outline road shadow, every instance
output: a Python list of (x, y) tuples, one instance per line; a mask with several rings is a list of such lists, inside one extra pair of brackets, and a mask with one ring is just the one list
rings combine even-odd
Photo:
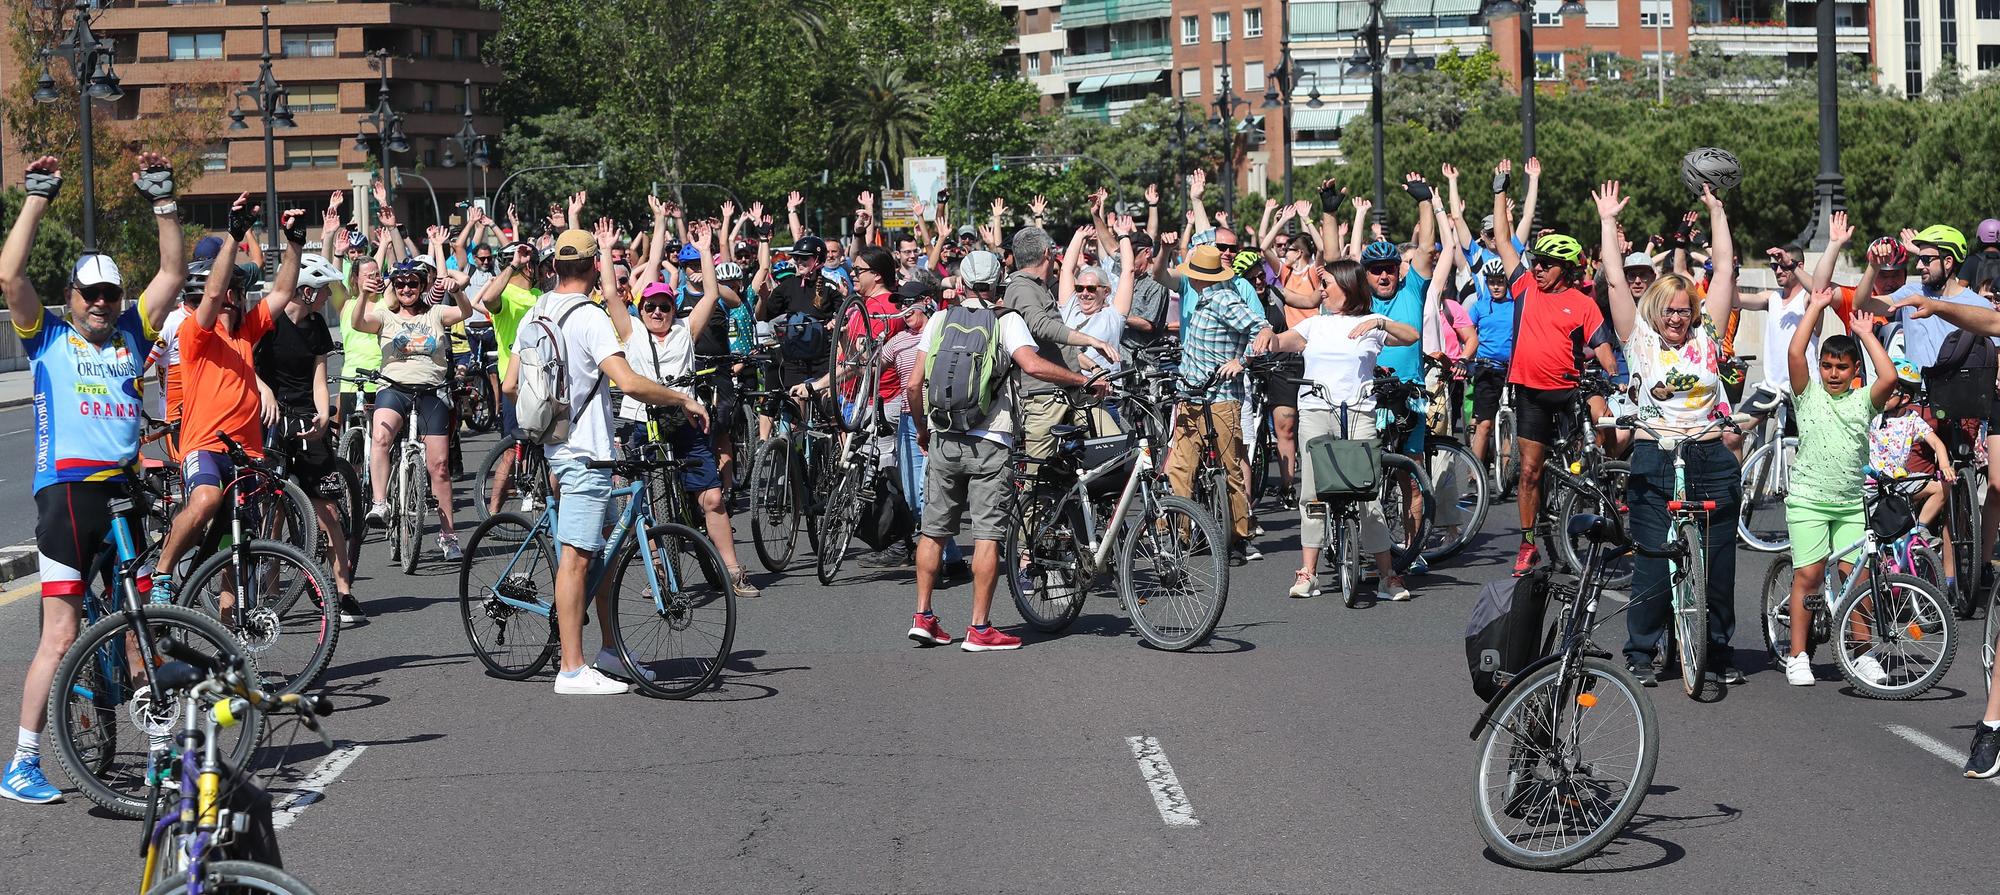
[(382, 672), (409, 668), (446, 667), (466, 664), (473, 657), (471, 652), (445, 655), (427, 654), (413, 654), (377, 657), (331, 668), (323, 675), (319, 683), (324, 687), (330, 683), (364, 675), (374, 675)]
[[(1713, 812), (1688, 815), (1670, 815), (1640, 811), (1611, 842), (1595, 855), (1575, 865), (1549, 872), (1583, 875), (1619, 874), (1650, 870), (1673, 865), (1687, 857), (1686, 849), (1661, 834), (1713, 827), (1738, 822), (1743, 815), (1743, 810), (1715, 802)], [(1678, 791), (1675, 786), (1652, 786), (1647, 795), (1658, 795)], [(1488, 860), (1512, 868), (1489, 847), (1482, 852)]]

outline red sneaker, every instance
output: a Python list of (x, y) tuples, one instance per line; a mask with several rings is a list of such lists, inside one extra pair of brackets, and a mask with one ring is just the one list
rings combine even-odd
[(990, 626), (983, 631), (971, 626), (962, 645), (962, 650), (975, 652), (982, 651), (1014, 650), (1020, 648), (1022, 644), (1020, 638), (1005, 633), (996, 627)]
[(913, 616), (913, 622), (907, 637), (923, 646), (948, 645), (953, 642), (953, 638), (945, 632), (936, 616), (918, 613)]
[(1520, 577), (1528, 573), (1535, 566), (1538, 555), (1537, 547), (1533, 543), (1525, 542), (1520, 547), (1512, 573), (1514, 577)]

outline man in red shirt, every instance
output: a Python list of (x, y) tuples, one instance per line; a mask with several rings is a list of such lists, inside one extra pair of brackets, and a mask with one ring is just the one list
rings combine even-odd
[[(1512, 573), (1518, 577), (1533, 567), (1537, 558), (1534, 526), (1540, 510), (1543, 465), (1556, 435), (1556, 419), (1572, 400), (1583, 349), (1591, 349), (1604, 369), (1617, 369), (1610, 347), (1612, 334), (1594, 299), (1576, 287), (1581, 274), (1582, 246), (1571, 237), (1548, 233), (1536, 239), (1524, 263), (1510, 240), (1496, 240), (1499, 254), (1509, 274), (1509, 289), (1517, 305), (1514, 356), (1509, 368), (1509, 382), (1515, 386), (1515, 409), (1521, 452), (1520, 486), (1517, 504), (1523, 540)], [(1512, 232), (1504, 185), (1512, 160), (1504, 160), (1496, 170), (1494, 197), (1496, 232)], [(1602, 399), (1592, 398), (1590, 413), (1593, 419), (1609, 412)]]

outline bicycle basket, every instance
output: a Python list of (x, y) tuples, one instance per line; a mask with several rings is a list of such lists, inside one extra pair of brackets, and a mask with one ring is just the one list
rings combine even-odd
[(1916, 522), (1910, 499), (1894, 487), (1885, 486), (1871, 499), (1866, 515), (1866, 523), (1869, 529), (1879, 540), (1892, 540), (1901, 537), (1912, 529)]
[(1321, 500), (1353, 500), (1370, 498), (1376, 494), (1381, 476), (1380, 451), (1372, 441), (1336, 438), (1329, 435), (1315, 438), (1306, 443), (1305, 450), (1316, 487), (1316, 497)]

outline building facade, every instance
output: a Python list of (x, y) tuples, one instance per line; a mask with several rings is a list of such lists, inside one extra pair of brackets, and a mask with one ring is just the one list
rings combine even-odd
[(1175, 0), (1170, 25), (1173, 94), (1191, 105), (1190, 120), (1199, 108), (1203, 122), (1228, 117), (1238, 132), (1238, 154), (1233, 169), (1239, 191), (1264, 192), (1267, 184), (1282, 177), (1282, 162), (1287, 141), (1278, 83), (1285, 47), (1283, 16), (1290, 5), (1276, 0)]
[[(481, 61), (481, 46), (499, 29), (499, 13), (480, 10), (477, 0), (438, 0), (416, 3), (327, 0), (268, 3), (213, 0), (113, 0), (95, 21), (93, 30), (112, 42), (125, 96), (107, 108), (111, 126), (185, 102), (183, 85), (202, 84), (222, 93), (222, 117), (235, 105), (233, 93), (257, 77), (263, 45), (258, 7), (269, 4), (273, 74), (287, 90), (297, 127), (275, 131), (276, 185), (283, 207), (323, 208), (330, 191), (365, 191), (373, 149), (356, 148), (357, 120), (374, 109), (381, 75), (370, 53), (386, 49), (390, 106), (401, 115), (411, 151), (391, 154), (388, 163), (399, 172), (397, 203), (406, 221), (425, 224), (433, 219), (433, 193), (438, 217), (450, 219), (455, 203), (468, 197), (465, 156), (453, 149), (458, 168), (445, 168), (446, 137), (460, 131), (464, 104), (471, 104), (475, 129), (496, 146), (501, 122), (485, 112), (500, 70)], [(202, 175), (187, 187), (180, 206), (191, 223), (220, 227), (230, 199), (244, 191), (261, 196), (265, 188), (263, 125), (254, 105), (244, 101), (247, 129), (228, 130), (202, 154)], [(471, 195), (484, 196), (480, 180), (497, 187), (503, 174), (497, 166), (474, 170)], [(7, 152), (6, 171), (20, 171), (27, 148), (0, 133)], [(0, 60), (3, 83), (15, 83), (17, 59)]]
[(1632, 70), (1631, 62), (1638, 62), (1638, 70), (1659, 77), (1664, 59), (1666, 76), (1671, 76), (1672, 60), (1688, 53), (1692, 14), (1689, 0), (1583, 0), (1585, 15), (1561, 15), (1561, 0), (1536, 0), (1525, 3), (1521, 18), (1495, 19), (1491, 25), (1492, 45), (1512, 83), (1522, 83), (1522, 26), (1532, 23), (1535, 81), (1546, 83), (1613, 77)]
[(1041, 110), (1046, 113), (1058, 110), (1067, 99), (1068, 86), (1062, 74), (1063, 59), (1067, 46), (1059, 23), (1062, 0), (995, 0), (996, 5), (1013, 18), (1017, 37), (1006, 49), (1007, 59), (1002, 62), (1018, 69), (1024, 79), (1035, 87), (1041, 98)]
[(2000, 0), (1875, 0), (1872, 17), (1875, 60), (1883, 84), (1910, 96), (1921, 95), (1949, 58), (1967, 75), (1980, 75), (2000, 71)]

